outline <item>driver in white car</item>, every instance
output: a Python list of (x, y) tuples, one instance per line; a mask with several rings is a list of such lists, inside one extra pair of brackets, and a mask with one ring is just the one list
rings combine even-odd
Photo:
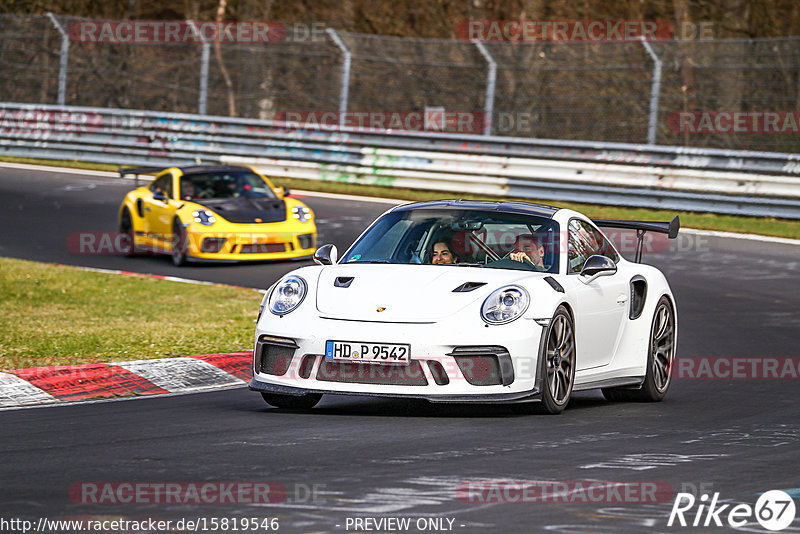
[(539, 270), (546, 270), (543, 262), (544, 252), (544, 248), (540, 238), (531, 234), (520, 234), (515, 240), (513, 251), (510, 253), (509, 258), (515, 261), (522, 262), (529, 262)]

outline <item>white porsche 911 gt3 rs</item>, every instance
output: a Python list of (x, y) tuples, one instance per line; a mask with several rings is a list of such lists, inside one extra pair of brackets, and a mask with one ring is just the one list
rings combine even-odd
[[(642, 238), (647, 230), (677, 236), (680, 222), (593, 221), (575, 211), (523, 202), (444, 200), (408, 204), (392, 208), (376, 220), (339, 259), (334, 245), (318, 248), (314, 265), (293, 270), (268, 289), (263, 299), (255, 333), (254, 376), (249, 385), (273, 407), (312, 408), (324, 394), (364, 395), (421, 398), (436, 402), (533, 402), (547, 413), (561, 413), (574, 391), (601, 388), (606, 399), (660, 401), (669, 387), (677, 333), (676, 305), (667, 281), (658, 269), (640, 263)], [(635, 263), (624, 259), (597, 226), (633, 229), (639, 235)]]

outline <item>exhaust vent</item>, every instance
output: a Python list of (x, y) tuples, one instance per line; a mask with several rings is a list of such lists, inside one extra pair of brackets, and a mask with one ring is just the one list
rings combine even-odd
[(479, 288), (487, 284), (484, 282), (466, 282), (453, 290), (453, 292), (469, 292)]
[(335, 280), (334, 285), (335, 287), (339, 287), (348, 288), (351, 284), (354, 279), (354, 277), (337, 277)]

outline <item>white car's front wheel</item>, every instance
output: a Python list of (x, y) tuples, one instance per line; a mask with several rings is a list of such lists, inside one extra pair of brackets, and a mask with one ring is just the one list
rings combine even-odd
[(539, 411), (550, 414), (557, 414), (562, 412), (568, 404), (573, 387), (576, 364), (574, 325), (570, 315), (564, 306), (559, 306), (550, 322), (546, 334), (546, 339), (540, 355), (542, 384), (542, 392), (541, 401), (538, 405)]
[(316, 393), (309, 393), (301, 395), (289, 395), (269, 393), (260, 393), (267, 404), (278, 408), (291, 409), (309, 409), (314, 407), (322, 398), (322, 394)]

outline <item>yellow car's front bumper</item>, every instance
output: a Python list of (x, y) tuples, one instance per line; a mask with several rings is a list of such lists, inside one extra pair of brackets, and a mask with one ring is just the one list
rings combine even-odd
[[(251, 261), (293, 259), (311, 256), (316, 249), (317, 237), (316, 225), (312, 222), (303, 223), (288, 221), (279, 223), (249, 224), (236, 224), (230, 223), (218, 224), (208, 227), (197, 224), (185, 225), (187, 254), (187, 260), (230, 261)], [(174, 233), (162, 234), (137, 232), (135, 239), (137, 247), (157, 253), (171, 254), (175, 240)]]
[(189, 259), (240, 261), (270, 260), (289, 259), (308, 256), (314, 253), (316, 246), (316, 228), (312, 225), (304, 229), (305, 233), (249, 231), (227, 232), (201, 232), (191, 231), (187, 232)]

